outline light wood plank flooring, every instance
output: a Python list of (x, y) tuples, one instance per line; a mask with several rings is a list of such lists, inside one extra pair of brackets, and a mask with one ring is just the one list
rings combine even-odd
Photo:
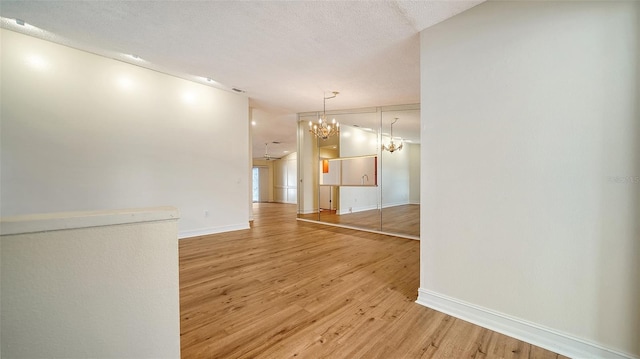
[(420, 205), (416, 204), (409, 204), (384, 208), (381, 210), (373, 210), (337, 215), (336, 211), (324, 210), (319, 213), (300, 215), (300, 218), (361, 228), (371, 230), (420, 237)]
[(419, 241), (412, 240), (296, 221), (296, 205), (260, 203), (254, 205), (255, 220), (252, 229), (180, 240), (180, 258), (181, 348), (183, 358), (475, 358), (564, 358), (553, 353), (415, 304), (419, 283)]

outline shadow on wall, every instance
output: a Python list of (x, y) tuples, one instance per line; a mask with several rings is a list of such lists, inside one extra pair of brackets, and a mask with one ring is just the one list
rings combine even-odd
[[(632, 275), (629, 283), (630, 287), (635, 289), (634, 296), (630, 299), (631, 303), (635, 303), (635, 315), (631, 318), (635, 319), (634, 331), (640, 335), (640, 305), (636, 305), (640, 302), (640, 221), (637, 220), (640, 218), (640, 158), (636, 158), (634, 162), (635, 168), (636, 178), (633, 196), (633, 202), (632, 215), (635, 220), (635, 246), (634, 250), (635, 256), (631, 259), (634, 266), (631, 273), (635, 273), (635, 277)], [(636, 75), (636, 101), (634, 101), (635, 107), (635, 122), (634, 141), (635, 147), (632, 152), (640, 157), (640, 123), (637, 119), (640, 119), (640, 42), (636, 41), (636, 48), (635, 55), (636, 63), (635, 67)], [(640, 354), (640, 340), (636, 341), (635, 352)], [(640, 6), (636, 8), (637, 12), (636, 18), (640, 20)], [(635, 31), (636, 37), (640, 30), (640, 23)]]
[[(625, 309), (617, 312), (622, 314), (615, 322), (621, 325), (625, 323), (632, 336), (640, 337), (640, 185), (640, 69), (640, 46), (637, 41), (640, 25), (636, 22), (636, 29), (631, 33), (636, 34), (635, 49), (631, 52), (635, 61), (633, 68), (635, 72), (635, 85), (629, 90), (635, 94), (635, 102), (631, 96), (631, 118), (616, 118), (608, 125), (604, 127), (603, 136), (605, 146), (612, 156), (605, 156), (605, 162), (622, 157), (627, 159), (627, 163), (617, 164), (625, 170), (614, 173), (606, 173), (607, 177), (601, 196), (603, 207), (610, 203), (616, 203), (616, 207), (607, 207), (602, 216), (601, 237), (599, 255), (599, 267), (604, 272), (610, 272), (617, 269), (617, 279), (612, 276), (605, 278), (596, 273), (593, 274), (600, 277), (598, 295), (599, 308), (618, 306)], [(598, 323), (612, 323), (612, 318), (602, 310), (598, 314)], [(632, 355), (640, 355), (640, 340), (635, 340), (632, 349)], [(607, 325), (599, 325), (599, 338), (609, 335)], [(640, 19), (640, 6), (636, 6), (636, 19)], [(603, 162), (602, 168), (612, 168)], [(618, 148), (626, 144), (627, 148)], [(617, 236), (610, 236), (613, 232)]]

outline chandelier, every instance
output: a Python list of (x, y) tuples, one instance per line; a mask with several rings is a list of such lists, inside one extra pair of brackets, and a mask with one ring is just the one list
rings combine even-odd
[(328, 123), (326, 117), (326, 100), (334, 98), (340, 93), (335, 91), (334, 91), (332, 96), (324, 97), (323, 104), (323, 112), (322, 117), (318, 118), (318, 123), (314, 124), (311, 120), (309, 123), (309, 132), (313, 134), (317, 137), (325, 140), (329, 137), (339, 134), (339, 124), (334, 118), (331, 123)]
[(396, 145), (393, 140), (393, 125), (400, 119), (396, 117), (394, 121), (391, 123), (390, 138), (390, 142), (388, 146), (382, 145), (382, 149), (388, 151), (392, 153), (395, 151), (400, 151), (403, 147), (403, 142), (401, 138), (400, 140), (400, 144)]

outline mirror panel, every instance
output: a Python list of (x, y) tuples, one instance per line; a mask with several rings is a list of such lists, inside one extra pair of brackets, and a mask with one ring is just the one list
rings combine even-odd
[(331, 187), (333, 211), (320, 210), (320, 221), (344, 225), (371, 230), (380, 230), (378, 188), (376, 183), (378, 146), (377, 132), (379, 124), (379, 113), (377, 109), (368, 109), (342, 112), (329, 115), (331, 119), (335, 118), (340, 124), (340, 133), (337, 146), (337, 156), (332, 158), (331, 161), (339, 161), (340, 169), (340, 180), (339, 185)]
[[(340, 124), (340, 135), (326, 140), (317, 139), (309, 133), (309, 121), (316, 122), (320, 113), (299, 114), (298, 132), (299, 172), (298, 218), (417, 238), (419, 237), (419, 160), (420, 148), (419, 127), (420, 117), (419, 104), (365, 109), (345, 110), (334, 113), (327, 112), (329, 120), (335, 118)], [(383, 149), (382, 145), (389, 146), (391, 139), (390, 123), (398, 118), (393, 128), (393, 139), (396, 144), (402, 143), (402, 149), (391, 152)]]
[[(382, 143), (386, 148), (391, 147), (391, 140), (396, 147), (402, 144), (402, 149), (391, 152), (385, 149), (382, 150), (381, 161), (382, 172), (381, 185), (382, 205), (381, 224), (382, 231), (386, 232), (418, 237), (420, 232), (420, 109), (404, 109), (396, 110), (392, 109), (382, 112), (382, 131), (381, 135)], [(393, 139), (391, 135), (391, 126), (393, 122)]]
[(364, 156), (362, 157), (341, 158), (327, 159), (320, 159), (320, 167), (319, 171), (320, 175), (319, 183), (322, 187), (323, 185), (342, 186), (377, 186), (377, 182), (378, 156)]

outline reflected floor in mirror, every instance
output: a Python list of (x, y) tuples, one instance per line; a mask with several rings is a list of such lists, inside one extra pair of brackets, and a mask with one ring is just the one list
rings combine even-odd
[[(323, 210), (320, 214), (320, 221), (328, 223), (351, 226), (366, 229), (412, 236), (420, 237), (420, 204), (410, 204), (390, 207), (382, 209), (382, 227), (380, 222), (381, 215), (379, 210), (371, 210), (339, 215), (335, 211)], [(318, 213), (299, 215), (300, 219), (318, 220)]]

